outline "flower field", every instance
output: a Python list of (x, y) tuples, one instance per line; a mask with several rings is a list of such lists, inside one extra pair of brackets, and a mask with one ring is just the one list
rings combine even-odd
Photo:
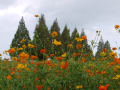
[[(48, 31), (47, 27), (45, 24), (44, 15), (40, 17), (39, 24), (40, 25), (36, 25), (36, 30), (35, 28), (34, 36), (32, 40), (30, 39), (29, 34), (25, 26), (24, 19), (22, 18), (20, 22), (20, 24), (12, 42), (10, 46), (10, 49), (5, 51), (4, 52), (3, 54), (6, 54), (10, 56), (10, 60), (5, 58), (2, 61), (2, 55), (1, 53), (0, 56), (0, 90), (120, 90), (120, 56), (116, 54), (116, 50), (120, 50), (120, 48), (119, 47), (115, 47), (111, 48), (109, 43), (107, 40), (104, 45), (104, 43), (102, 39), (98, 40), (100, 36), (100, 31), (96, 31), (96, 35), (95, 40), (90, 41), (91, 45), (88, 44), (88, 39), (83, 30), (79, 36), (79, 34), (76, 27), (71, 36), (70, 35), (69, 30), (66, 25), (61, 35), (60, 30), (57, 21), (54, 22), (52, 27), (50, 31)], [(120, 29), (120, 25), (115, 25), (115, 29), (119, 31)], [(93, 55), (94, 50), (97, 46), (97, 50), (96, 55)], [(35, 17), (39, 17), (39, 15), (35, 15)]]
[(47, 90), (119, 90), (120, 86), (120, 68), (119, 64), (120, 62), (117, 62), (118, 59), (117, 58), (113, 60), (97, 60), (93, 59), (86, 62), (84, 59), (80, 61), (74, 61), (74, 59), (70, 59), (69, 61), (65, 61), (64, 59), (60, 61), (55, 59), (51, 61), (50, 60), (44, 61), (30, 61), (25, 63), (16, 61), (1, 61), (0, 64), (0, 78), (1, 76), (0, 83), (0, 89), (3, 90)]

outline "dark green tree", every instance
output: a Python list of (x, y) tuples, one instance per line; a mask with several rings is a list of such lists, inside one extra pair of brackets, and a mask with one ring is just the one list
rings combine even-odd
[(101, 53), (104, 47), (104, 42), (102, 38), (102, 36), (98, 44), (97, 51), (95, 57), (98, 58), (100, 57), (100, 53)]
[[(11, 44), (10, 47), (11, 48), (20, 48), (24, 45), (27, 45), (31, 40), (29, 34), (29, 32), (26, 27), (25, 22), (23, 16), (21, 20), (20, 20), (18, 28), (15, 34)], [(28, 48), (27, 48), (24, 50), (28, 52)], [(23, 40), (23, 41), (22, 42), (22, 40)], [(24, 42), (24, 40), (25, 40), (25, 41)]]
[(63, 46), (64, 53), (65, 52), (69, 51), (68, 50), (67, 46), (70, 42), (70, 31), (67, 26), (66, 24), (64, 28), (64, 29), (61, 35), (61, 39)]
[(106, 49), (106, 51), (107, 57), (111, 51), (112, 51), (110, 45), (109, 41), (107, 40), (104, 45), (104, 49)]
[(80, 43), (82, 46), (81, 50), (83, 51), (81, 51), (83, 55), (87, 55), (91, 57), (93, 57), (93, 52), (89, 44), (88, 43), (87, 37), (84, 31), (84, 29), (82, 29), (82, 31), (80, 35), (80, 38), (84, 37), (83, 36), (87, 38), (81, 42)]
[[(59, 27), (57, 19), (53, 22), (53, 25), (51, 26), (50, 33), (54, 32), (54, 31), (58, 33), (58, 36), (55, 38), (58, 40), (60, 40), (60, 34), (61, 36), (60, 31), (60, 27)], [(51, 38), (52, 38), (52, 37), (51, 36)]]
[(43, 13), (39, 19), (39, 21), (38, 26), (37, 24), (34, 32), (33, 41), (32, 41), (34, 45), (36, 45), (37, 48), (35, 49), (35, 53), (32, 53), (36, 55), (37, 53), (37, 57), (38, 55), (39, 59), (43, 59), (43, 54), (40, 53), (41, 48), (42, 49), (46, 49), (48, 52), (50, 48), (50, 35), (47, 27), (45, 21), (45, 19)]
[(71, 41), (74, 41), (76, 37), (79, 37), (79, 34), (77, 28), (75, 28), (72, 33), (71, 36)]
[(73, 47), (71, 51), (72, 52), (76, 52), (76, 44), (78, 43), (75, 39), (76, 37), (80, 37), (79, 33), (77, 29), (78, 28), (75, 28), (72, 33), (71, 36), (70, 40), (71, 38), (71, 42), (73, 46)]

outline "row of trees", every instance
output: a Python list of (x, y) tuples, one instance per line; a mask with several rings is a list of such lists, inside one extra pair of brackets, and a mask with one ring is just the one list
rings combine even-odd
[[(43, 58), (43, 54), (40, 53), (41, 48), (42, 49), (46, 49), (48, 54), (54, 54), (58, 56), (64, 53), (65, 52), (69, 52), (69, 54), (76, 52), (80, 52), (81, 49), (83, 54), (90, 54), (90, 56), (93, 56), (93, 51), (91, 49), (90, 45), (88, 45), (88, 42), (86, 38), (83, 42), (78, 42), (74, 39), (77, 38), (81, 38), (82, 36), (86, 36), (84, 30), (81, 31), (81, 34), (79, 34), (77, 29), (76, 27), (70, 36), (70, 29), (69, 29), (66, 24), (65, 26), (62, 33), (60, 33), (60, 28), (58, 24), (57, 19), (53, 22), (53, 24), (50, 29), (49, 31), (45, 21), (44, 15), (40, 15), (42, 16), (40, 17), (38, 23), (35, 28), (34, 35), (32, 40), (30, 39), (29, 32), (26, 27), (25, 22), (23, 18), (23, 16), (21, 20), (20, 20), (18, 28), (16, 34), (15, 34), (11, 44), (10, 48), (19, 48), (23, 47), (28, 46), (28, 44), (34, 45), (38, 48), (33, 48), (31, 49), (27, 47), (23, 50), (26, 52), (30, 54), (31, 55), (35, 55), (39, 57), (40, 59)], [(108, 41), (104, 43), (102, 39), (101, 39), (99, 43), (98, 48), (96, 55), (96, 57), (99, 57), (101, 52), (103, 48), (110, 49), (107, 51), (110, 51), (111, 50), (110, 45)], [(58, 45), (60, 46), (53, 45), (53, 42), (54, 40), (61, 41), (62, 45)], [(82, 45), (82, 47), (79, 51), (76, 49), (76, 45)], [(53, 32), (56, 32), (57, 34), (56, 36), (52, 35)], [(70, 46), (71, 44), (71, 47), (68, 47), (68, 45)], [(19, 51), (18, 54), (20, 53)]]

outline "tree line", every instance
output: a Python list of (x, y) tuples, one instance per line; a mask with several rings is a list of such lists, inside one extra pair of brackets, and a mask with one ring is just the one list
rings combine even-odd
[[(36, 24), (36, 27), (35, 27), (33, 39), (30, 38), (28, 29), (27, 28), (25, 24), (25, 22), (23, 16), (19, 23), (18, 28), (11, 43), (10, 48), (14, 48), (18, 49), (17, 55), (18, 54), (24, 51), (25, 52), (31, 54), (29, 55), (34, 55), (38, 57), (39, 59), (43, 59), (44, 57), (43, 53), (40, 52), (40, 50), (44, 49), (48, 55), (52, 54), (56, 54), (54, 55), (59, 56), (65, 53), (69, 54), (67, 56), (67, 58), (75, 57), (73, 56), (78, 57), (85, 56), (85, 55), (90, 57), (94, 57), (93, 52), (90, 45), (88, 43), (87, 37), (84, 31), (85, 30), (81, 30), (81, 33), (78, 32), (77, 28), (74, 29), (71, 35), (70, 34), (70, 30), (66, 24), (61, 34), (60, 32), (60, 28), (57, 19), (54, 21), (49, 31), (45, 21), (44, 15), (41, 15), (41, 17), (39, 17), (38, 24)], [(109, 51), (110, 53), (111, 49), (109, 41), (107, 41), (104, 43), (102, 38), (101, 38), (98, 44), (97, 51), (95, 57), (97, 58), (101, 57), (100, 53), (105, 49), (106, 49), (108, 53)], [(11, 57), (15, 56), (13, 55), (15, 54), (10, 54)]]

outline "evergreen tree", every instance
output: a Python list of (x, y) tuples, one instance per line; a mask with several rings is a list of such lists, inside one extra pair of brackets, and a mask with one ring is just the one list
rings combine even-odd
[[(57, 19), (53, 22), (53, 24), (50, 29), (50, 31), (51, 37), (50, 35), (51, 48), (50, 52), (53, 53), (58, 56), (62, 54), (62, 46), (60, 45), (61, 46), (56, 46), (52, 44), (53, 40), (56, 39), (56, 40), (61, 42), (61, 37), (60, 30)], [(53, 37), (52, 34), (54, 32), (58, 33), (57, 34), (57, 36)]]
[[(31, 40), (29, 36), (29, 32), (26, 27), (25, 22), (23, 16), (21, 20), (20, 20), (18, 28), (15, 35), (14, 36), (14, 37), (10, 46), (10, 48), (21, 48), (24, 46), (22, 45), (27, 45)], [(27, 48), (24, 50), (28, 52), (28, 48)]]
[(72, 33), (71, 38), (72, 41), (74, 41), (76, 37), (79, 37), (79, 34), (77, 29), (76, 27)]
[(109, 41), (107, 40), (104, 45), (104, 49), (105, 48), (107, 52), (105, 53), (110, 53), (112, 51), (110, 45)]
[(89, 55), (89, 56), (93, 57), (93, 52), (89, 44), (88, 45), (87, 37), (84, 31), (84, 29), (82, 29), (82, 31), (80, 35), (80, 39), (81, 38), (84, 36), (87, 38), (81, 42), (82, 46), (82, 53), (85, 54)]
[(48, 29), (45, 22), (44, 15), (41, 15), (40, 19), (39, 17), (39, 24), (37, 25), (36, 26), (34, 33), (33, 42), (32, 40), (33, 44), (35, 44), (37, 47), (37, 49), (35, 49), (35, 52), (38, 52), (33, 54), (38, 54), (36, 55), (40, 58), (38, 59), (42, 59), (43, 58), (43, 54), (40, 53), (41, 48), (42, 49), (46, 49), (48, 52), (50, 48), (50, 38), (48, 37), (50, 37)]
[(77, 40), (76, 42), (75, 38), (80, 36), (79, 35), (77, 28), (75, 28), (72, 33), (71, 36), (71, 42), (73, 46), (72, 50), (70, 51), (72, 52), (76, 52), (76, 48)]
[[(53, 25), (51, 26), (50, 33), (54, 32), (54, 31), (58, 33), (58, 36), (55, 38), (58, 40), (60, 40), (60, 27), (59, 27), (57, 19), (53, 22)], [(52, 37), (51, 36), (51, 38), (52, 38)]]
[(101, 53), (104, 47), (104, 42), (102, 38), (102, 36), (98, 44), (97, 51), (95, 57), (98, 58), (100, 57), (100, 53)]
[(63, 46), (64, 51), (67, 52), (68, 50), (67, 46), (70, 42), (70, 31), (67, 26), (66, 24), (64, 28), (64, 29), (61, 35), (61, 39)]

